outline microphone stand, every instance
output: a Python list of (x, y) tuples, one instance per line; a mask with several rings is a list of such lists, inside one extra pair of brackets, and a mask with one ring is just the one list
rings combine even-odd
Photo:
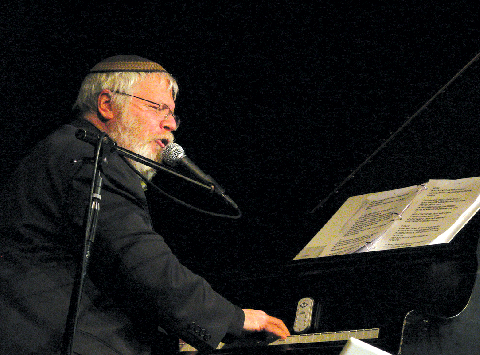
[(83, 250), (79, 264), (77, 266), (76, 275), (73, 286), (62, 345), (61, 354), (66, 355), (72, 354), (73, 340), (76, 328), (79, 309), (84, 283), (92, 248), (94, 242), (100, 207), (102, 183), (102, 179), (100, 165), (103, 163), (108, 163), (107, 157), (108, 155), (104, 149), (104, 145), (107, 141), (106, 134), (102, 134), (95, 144), (96, 148), (93, 174), (88, 211), (85, 229), (85, 236)]
[(215, 183), (207, 185), (177, 173), (161, 165), (154, 161), (126, 149), (120, 147), (114, 142), (104, 133), (100, 135), (89, 132), (82, 129), (78, 129), (74, 136), (79, 139), (89, 143), (95, 146), (94, 166), (90, 196), (85, 227), (85, 234), (83, 252), (77, 268), (68, 311), (65, 329), (62, 342), (61, 355), (71, 355), (73, 348), (73, 340), (76, 329), (80, 303), (85, 279), (91, 254), (91, 250), (94, 242), (100, 208), (102, 184), (101, 167), (102, 164), (108, 164), (108, 157), (115, 149), (120, 155), (130, 158), (153, 168), (165, 171), (197, 185), (218, 193), (228, 200), (228, 196), (224, 194), (224, 190)]

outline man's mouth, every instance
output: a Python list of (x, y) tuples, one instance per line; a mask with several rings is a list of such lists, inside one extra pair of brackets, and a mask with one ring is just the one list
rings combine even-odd
[(165, 148), (165, 146), (169, 144), (169, 140), (167, 139), (160, 139), (156, 140), (156, 143), (159, 145), (163, 148)]

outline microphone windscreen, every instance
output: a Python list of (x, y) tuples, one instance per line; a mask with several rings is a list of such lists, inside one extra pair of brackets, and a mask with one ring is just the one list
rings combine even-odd
[(165, 148), (162, 153), (162, 161), (167, 164), (170, 165), (175, 166), (178, 160), (185, 157), (184, 149), (178, 144), (176, 143), (169, 143)]

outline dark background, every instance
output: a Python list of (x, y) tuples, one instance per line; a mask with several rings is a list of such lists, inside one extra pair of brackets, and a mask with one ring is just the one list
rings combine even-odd
[[(210, 4), (150, 1), (129, 5), (110, 1), (105, 4), (71, 3), (60, 4), (12, 2), (0, 5), (0, 38), (4, 48), (1, 63), (2, 180), (34, 143), (72, 117), (71, 108), (83, 77), (100, 60), (116, 54), (136, 54), (159, 62), (178, 80), (180, 88), (176, 113), (183, 118), (177, 139), (192, 160), (220, 183), (241, 208), (243, 215), (239, 220), (224, 219), (201, 214), (178, 205), (151, 191), (152, 211), (158, 229), (185, 263), (198, 270), (224, 269), (271, 260), (290, 261), (315, 234), (348, 196), (403, 187), (424, 182), (431, 178), (457, 178), (478, 176), (478, 63), (468, 64), (480, 50), (477, 6), (471, 0), (442, 4), (435, 1), (360, 3), (352, 1), (295, 1), (248, 2)], [(320, 209), (311, 211), (385, 141), (387, 145)], [(216, 210), (218, 204), (212, 196), (186, 188), (190, 198), (204, 208)], [(169, 192), (183, 185), (158, 176), (155, 181)], [(424, 109), (419, 110), (454, 77), (453, 82)], [(414, 118), (393, 140), (387, 140), (409, 118)], [(467, 69), (456, 79), (462, 68)]]

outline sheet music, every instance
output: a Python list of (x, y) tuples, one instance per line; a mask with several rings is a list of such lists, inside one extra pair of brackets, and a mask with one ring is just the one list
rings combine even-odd
[(313, 258), (337, 254), (344, 254), (354, 252), (365, 246), (367, 242), (373, 241), (381, 232), (380, 228), (383, 228), (394, 222), (394, 219), (401, 215), (410, 202), (420, 189), (419, 185), (380, 193), (362, 195), (350, 197), (327, 223), (294, 259)]
[(462, 179), (453, 181), (443, 180), (430, 180), (422, 197), (414, 201), (410, 207), (406, 210), (402, 220), (396, 221), (376, 243), (371, 250), (379, 250), (409, 247), (431, 244), (445, 243), (451, 241), (456, 234), (463, 226), (478, 210), (480, 203), (480, 179)]
[(449, 242), (477, 211), (480, 207), (480, 177), (453, 180), (431, 180), (425, 184), (388, 191), (350, 197), (337, 212), (294, 259), (302, 259), (369, 251), (409, 247)]
[(328, 244), (320, 256), (338, 255), (352, 253), (358, 250), (382, 236), (386, 229), (393, 224), (396, 219), (400, 218), (402, 214), (413, 199), (424, 187), (414, 186), (397, 190), (384, 192), (377, 194), (366, 196), (361, 206), (356, 212), (342, 227), (337, 237)]

